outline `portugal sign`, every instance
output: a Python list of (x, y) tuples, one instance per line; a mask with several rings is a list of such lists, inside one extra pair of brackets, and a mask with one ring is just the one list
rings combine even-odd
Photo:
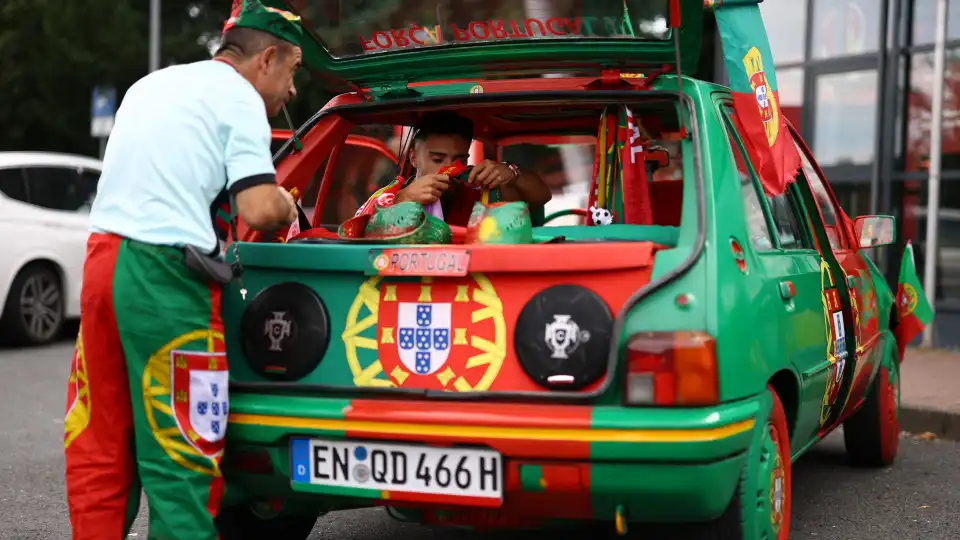
[(506, 326), (501, 302), (491, 282), (481, 274), (472, 274), (464, 277), (438, 279), (427, 276), (411, 281), (373, 276), (362, 284), (348, 314), (343, 335), (346, 354), (355, 385), (361, 386), (414, 388), (443, 391), (487, 391), (497, 378), (506, 357)]
[(826, 343), (827, 358), (830, 364), (828, 371), (826, 384), (821, 406), (820, 425), (824, 426), (834, 409), (842, 383), (847, 358), (849, 354), (847, 350), (847, 336), (839, 294), (835, 280), (828, 264), (825, 260), (821, 259), (821, 287)]
[(222, 352), (203, 352), (179, 350), (171, 350), (173, 407), (177, 424), (189, 443), (204, 455), (212, 457), (219, 455), (223, 446), (222, 442), (226, 429), (229, 404), (228, 393), (228, 375), (226, 354)]
[(170, 458), (185, 468), (208, 475), (220, 476), (219, 461), (225, 441), (229, 409), (227, 361), (222, 331), (204, 329), (186, 333), (172, 340), (151, 355), (144, 370), (142, 388), (146, 420), (156, 440)]
[(769, 85), (764, 72), (763, 61), (758, 49), (753, 46), (743, 58), (744, 67), (749, 78), (749, 82), (753, 92), (766, 135), (768, 145), (772, 146), (776, 142), (779, 131), (779, 111), (778, 102)]

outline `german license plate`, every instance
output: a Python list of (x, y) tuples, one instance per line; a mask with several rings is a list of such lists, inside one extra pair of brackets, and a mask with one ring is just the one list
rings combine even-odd
[(296, 483), (347, 488), (356, 488), (395, 492), (414, 493), (456, 498), (475, 498), (502, 501), (502, 456), (496, 451), (484, 449), (436, 447), (400, 444), (299, 438), (293, 440), (291, 448), (292, 480)]

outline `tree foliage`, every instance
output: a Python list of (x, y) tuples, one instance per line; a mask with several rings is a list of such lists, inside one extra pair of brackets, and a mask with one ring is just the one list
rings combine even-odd
[[(97, 156), (99, 142), (90, 135), (91, 92), (98, 85), (116, 86), (118, 101), (133, 83), (147, 74), (149, 69), (149, 0), (0, 0), (0, 104), (0, 151), (19, 150), (57, 151)], [(218, 38), (224, 21), (229, 15), (231, 0), (161, 0), (161, 67), (211, 58), (210, 41)], [(329, 97), (317, 94), (307, 77), (301, 75), (297, 79), (301, 97), (291, 104), (290, 112), (297, 124), (305, 120)], [(274, 125), (287, 127), (281, 115)]]

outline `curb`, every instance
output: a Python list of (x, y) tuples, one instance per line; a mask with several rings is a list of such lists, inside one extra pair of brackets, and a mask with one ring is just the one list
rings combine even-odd
[(900, 414), (900, 429), (913, 434), (932, 433), (939, 438), (954, 441), (960, 441), (960, 412), (952, 412), (901, 405)]

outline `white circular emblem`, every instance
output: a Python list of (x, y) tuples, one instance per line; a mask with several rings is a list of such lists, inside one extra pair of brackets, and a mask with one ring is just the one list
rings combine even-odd
[(355, 480), (360, 483), (364, 483), (369, 480), (370, 476), (370, 471), (367, 465), (359, 464), (354, 467), (353, 471), (353, 475)]
[(391, 192), (387, 192), (389, 193), (384, 193), (377, 197), (376, 204), (381, 207), (384, 207), (392, 205), (395, 199), (395, 195)]
[(374, 267), (379, 270), (382, 270), (386, 268), (388, 264), (388, 259), (385, 255), (381, 254), (375, 258), (374, 263)]

